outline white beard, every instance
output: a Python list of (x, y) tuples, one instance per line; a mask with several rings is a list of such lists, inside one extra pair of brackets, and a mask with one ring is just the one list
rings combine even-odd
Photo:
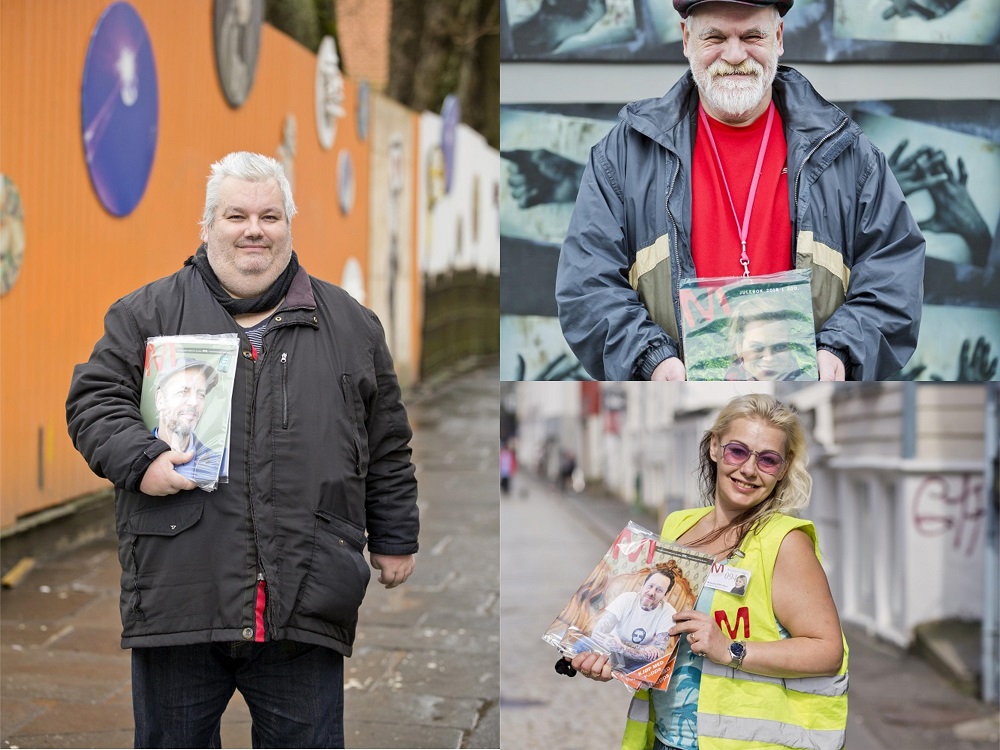
[[(701, 94), (711, 107), (737, 121), (758, 107), (764, 99), (775, 77), (777, 65), (777, 55), (764, 66), (752, 59), (748, 59), (738, 66), (733, 66), (721, 61), (715, 63), (706, 69), (691, 70)], [(736, 79), (729, 75), (736, 73), (755, 76), (752, 80)]]

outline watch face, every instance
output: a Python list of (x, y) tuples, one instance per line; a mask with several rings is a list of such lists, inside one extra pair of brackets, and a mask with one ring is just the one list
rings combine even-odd
[(744, 656), (746, 651), (746, 647), (744, 643), (740, 642), (735, 642), (730, 645), (730, 652), (734, 659), (739, 659)]

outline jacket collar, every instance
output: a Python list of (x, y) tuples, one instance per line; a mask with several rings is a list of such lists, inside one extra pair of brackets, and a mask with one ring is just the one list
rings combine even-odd
[(288, 289), (283, 307), (286, 309), (316, 309), (316, 303), (309, 275), (304, 268), (300, 266)]

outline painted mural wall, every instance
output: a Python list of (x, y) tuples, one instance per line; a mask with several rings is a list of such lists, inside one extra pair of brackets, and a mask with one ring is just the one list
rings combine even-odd
[[(64, 404), (74, 364), (86, 360), (101, 334), (103, 314), (115, 300), (143, 284), (176, 271), (197, 247), (209, 165), (231, 151), (246, 150), (272, 155), (286, 166), (299, 211), (293, 222), (294, 247), (308, 272), (342, 286), (387, 321), (390, 347), (405, 386), (420, 376), (420, 320), (424, 278), (418, 273), (416, 223), (419, 145), (441, 144), (441, 131), (418, 141), (420, 115), (382, 101), (364, 83), (343, 78), (333, 39), (324, 40), (317, 55), (263, 22), (263, 0), (198, 0), (111, 2), (104, 0), (5, 0), (0, 7), (0, 205), (1, 209), (0, 345), (3, 449), (0, 461), (0, 527), (9, 527), (17, 517), (106, 487), (75, 452), (66, 433)], [(418, 247), (421, 254), (439, 259), (441, 271), (458, 264), (496, 275), (500, 263), (493, 195), (499, 174), (498, 156), (455, 122), (457, 159), (454, 163), (452, 204), (462, 203), (463, 236), (459, 244), (454, 225)], [(478, 181), (478, 214), (468, 202)]]
[[(815, 61), (842, 62), (899, 60), (916, 61), (1000, 60), (1000, 0), (797, 0), (793, 11), (786, 16), (786, 60), (793, 62)], [(683, 61), (679, 20), (670, 3), (653, 0), (587, 0), (571, 3), (553, 4), (536, 0), (504, 0), (501, 6), (503, 19), (502, 60), (561, 61), (574, 60)]]
[[(1000, 200), (994, 187), (1000, 183), (1000, 101), (897, 101), (839, 102), (886, 155), (927, 241), (923, 315), (917, 350), (898, 378), (905, 380), (983, 381), (1000, 378)], [(501, 230), (503, 253), (501, 276), (501, 378), (513, 380), (552, 380), (588, 378), (562, 337), (554, 297), (555, 274), (561, 242), (568, 226), (582, 172), (592, 146), (614, 126), (621, 104), (565, 104), (557, 105), (501, 105), (501, 154), (506, 171), (501, 188)]]

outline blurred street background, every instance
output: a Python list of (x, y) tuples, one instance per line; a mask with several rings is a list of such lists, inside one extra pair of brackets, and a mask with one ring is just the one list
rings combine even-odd
[[(785, 390), (779, 385), (741, 384), (742, 392), (755, 386), (796, 404), (809, 433), (813, 500), (802, 515), (816, 522), (827, 571), (850, 647), (849, 750), (966, 750), (996, 748), (1000, 735), (996, 693), (996, 619), (995, 547), (995, 431), (997, 394), (978, 386), (919, 386), (897, 383), (860, 388), (816, 386)], [(503, 449), (516, 451), (516, 470), (501, 501), (502, 547), (502, 732), (505, 748), (609, 748), (620, 742), (630, 695), (619, 682), (599, 684), (578, 676), (569, 680), (553, 671), (558, 652), (540, 638), (629, 520), (656, 531), (669, 511), (698, 504), (694, 473), (697, 443), (719, 408), (737, 392), (734, 385), (523, 383), (501, 385)]]

